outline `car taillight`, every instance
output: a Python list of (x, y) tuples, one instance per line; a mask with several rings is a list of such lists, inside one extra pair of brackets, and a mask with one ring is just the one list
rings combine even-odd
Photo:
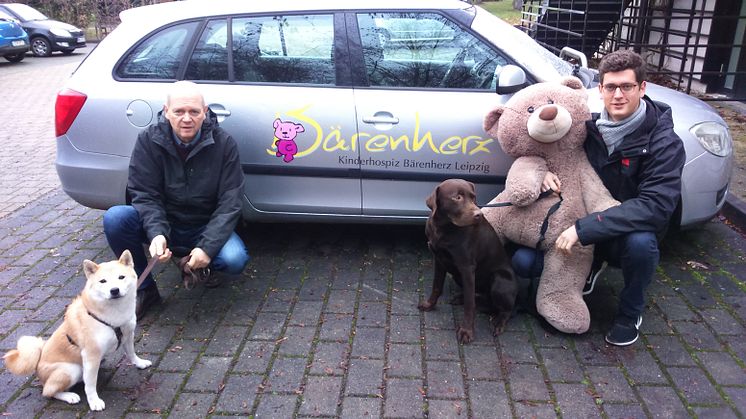
[(55, 128), (56, 136), (62, 136), (67, 132), (87, 99), (86, 95), (70, 89), (63, 89), (58, 93), (55, 106)]

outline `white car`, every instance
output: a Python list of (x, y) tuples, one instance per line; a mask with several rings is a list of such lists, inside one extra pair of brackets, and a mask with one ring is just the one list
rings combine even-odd
[[(485, 204), (502, 189), (511, 160), (481, 128), (484, 115), (523, 84), (554, 80), (573, 73), (573, 67), (538, 45), (525, 34), (477, 6), (457, 0), (348, 0), (256, 0), (248, 2), (224, 1), (189, 1), (165, 3), (128, 10), (121, 14), (122, 23), (95, 48), (66, 83), (56, 102), (57, 168), (64, 190), (79, 203), (100, 209), (125, 202), (128, 161), (138, 132), (156, 120), (171, 82), (186, 79), (199, 83), (212, 111), (238, 144), (245, 180), (244, 217), (251, 220), (281, 221), (422, 222), (428, 213), (424, 200), (440, 180), (457, 177), (477, 183), (478, 201)], [(681, 225), (688, 226), (713, 218), (725, 201), (732, 163), (731, 140), (726, 124), (708, 104), (681, 93), (649, 83), (649, 96), (672, 105), (676, 130), (684, 143), (687, 155), (679, 217)], [(411, 28), (416, 21), (427, 21), (425, 32), (407, 37), (382, 36), (383, 30)], [(275, 136), (275, 126), (289, 127), (293, 135), (281, 139)], [(584, 72), (590, 88), (593, 93), (593, 73)], [(601, 100), (594, 98), (591, 107), (600, 111)]]

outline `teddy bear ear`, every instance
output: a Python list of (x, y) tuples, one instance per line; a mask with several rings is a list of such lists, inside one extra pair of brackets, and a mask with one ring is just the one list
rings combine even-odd
[(485, 132), (489, 132), (497, 122), (500, 117), (504, 111), (504, 106), (498, 106), (487, 114), (484, 119), (483, 124), (483, 128)]
[(565, 86), (569, 87), (576, 90), (584, 89), (584, 86), (581, 80), (576, 77), (572, 76), (567, 76), (562, 79), (560, 83)]

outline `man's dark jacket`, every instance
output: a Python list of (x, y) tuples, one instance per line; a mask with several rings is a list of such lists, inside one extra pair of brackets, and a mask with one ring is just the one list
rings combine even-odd
[(131, 203), (138, 212), (149, 241), (161, 233), (170, 241), (171, 224), (188, 227), (206, 226), (197, 245), (212, 258), (217, 255), (234, 230), (241, 214), (243, 191), (243, 177), (236, 143), (228, 133), (218, 126), (216, 114), (210, 111), (203, 122), (199, 140), (184, 162), (178, 154), (169, 121), (160, 112), (157, 123), (150, 126), (139, 135), (131, 157), (127, 190)]
[(682, 140), (674, 133), (671, 108), (663, 103), (653, 101), (646, 96), (646, 116), (641, 126), (625, 137), (610, 155), (595, 122), (600, 115), (594, 113), (592, 121), (587, 122), (588, 136), (584, 145), (590, 162), (613, 197), (623, 203), (599, 213), (590, 214), (576, 222), (576, 230), (582, 245), (597, 243), (636, 231), (648, 231), (661, 235), (666, 231), (669, 221), (677, 206), (681, 193), (681, 175), (686, 158)]

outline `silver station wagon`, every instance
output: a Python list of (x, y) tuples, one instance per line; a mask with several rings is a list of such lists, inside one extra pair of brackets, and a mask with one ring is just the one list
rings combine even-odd
[[(128, 163), (138, 132), (156, 120), (171, 82), (185, 79), (197, 82), (220, 123), (237, 140), (245, 179), (244, 218), (256, 221), (421, 222), (428, 213), (424, 201), (437, 183), (456, 176), (477, 183), (478, 203), (486, 203), (502, 189), (511, 160), (482, 129), (483, 116), (522, 85), (553, 80), (573, 73), (573, 66), (548, 52), (519, 30), (478, 7), (458, 0), (317, 0), (256, 0), (249, 2), (225, 1), (165, 3), (128, 10), (121, 14), (122, 23), (93, 50), (67, 82), (56, 101), (57, 169), (65, 192), (83, 205), (102, 209), (125, 202)], [(696, 225), (713, 217), (724, 203), (732, 165), (732, 145), (727, 126), (710, 106), (685, 94), (650, 84), (647, 94), (672, 106), (676, 130), (684, 143), (687, 155), (679, 217), (682, 226)], [(592, 109), (598, 111), (603, 106), (593, 82), (589, 82)]]

